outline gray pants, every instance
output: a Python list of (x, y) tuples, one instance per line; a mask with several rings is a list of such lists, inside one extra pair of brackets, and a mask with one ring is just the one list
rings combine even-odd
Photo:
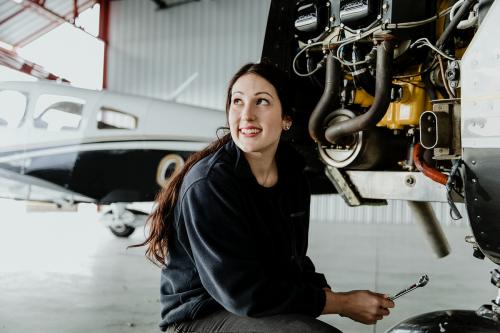
[(235, 315), (225, 310), (221, 310), (202, 318), (195, 320), (178, 323), (169, 326), (166, 332), (171, 333), (202, 333), (206, 332), (215, 333), (304, 333), (310, 332), (327, 333), (342, 333), (341, 331), (321, 321), (305, 315), (297, 314), (278, 315), (259, 318), (244, 317)]

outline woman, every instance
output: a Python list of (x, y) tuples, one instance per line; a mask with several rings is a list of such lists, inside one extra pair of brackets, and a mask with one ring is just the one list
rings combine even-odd
[(388, 314), (394, 303), (383, 295), (366, 291), (332, 292), (323, 275), (315, 272), (314, 265), (306, 255), (308, 234), (310, 193), (303, 172), (304, 165), (298, 154), (280, 140), (282, 132), (289, 130), (292, 123), (284, 76), (272, 66), (259, 63), (244, 65), (231, 80), (227, 94), (226, 109), (230, 132), (204, 150), (191, 156), (184, 167), (159, 194), (156, 208), (151, 217), (150, 234), (144, 243), (148, 257), (163, 266), (161, 277), (161, 329), (176, 332), (340, 332), (333, 327), (314, 318), (320, 315), (336, 313), (370, 325)]

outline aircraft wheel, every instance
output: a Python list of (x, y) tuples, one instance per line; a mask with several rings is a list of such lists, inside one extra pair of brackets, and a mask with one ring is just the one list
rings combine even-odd
[(114, 235), (121, 238), (125, 238), (131, 235), (134, 232), (136, 223), (145, 224), (148, 215), (144, 212), (132, 209), (124, 209), (119, 216), (117, 221), (112, 209), (106, 212), (105, 212), (101, 220), (106, 223), (107, 223), (110, 230)]
[(118, 237), (125, 238), (131, 235), (135, 230), (135, 228), (127, 225), (122, 224), (124, 225), (119, 225), (109, 226), (110, 231), (116, 236)]

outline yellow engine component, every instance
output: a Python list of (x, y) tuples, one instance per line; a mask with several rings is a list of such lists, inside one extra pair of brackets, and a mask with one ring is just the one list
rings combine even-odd
[(429, 103), (425, 88), (416, 83), (422, 83), (417, 80), (415, 83), (401, 82), (394, 82), (402, 87), (403, 91), (402, 97), (400, 101), (391, 103), (389, 106), (388, 110), (384, 117), (377, 125), (380, 127), (386, 127), (390, 129), (402, 129), (407, 126), (418, 126), (420, 115), (424, 112)]
[(362, 107), (366, 108), (372, 105), (373, 101), (373, 97), (364, 90), (360, 88), (356, 90), (355, 95), (354, 101), (353, 103)]

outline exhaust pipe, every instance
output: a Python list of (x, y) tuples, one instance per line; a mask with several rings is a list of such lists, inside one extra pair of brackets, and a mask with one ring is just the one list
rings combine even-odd
[(334, 57), (331, 51), (327, 56), (326, 64), (325, 87), (322, 95), (318, 103), (310, 116), (308, 126), (309, 134), (314, 141), (323, 144), (329, 144), (324, 135), (323, 123), (326, 116), (335, 109), (333, 108), (339, 103), (340, 81), (341, 81), (340, 76), (341, 72), (340, 68), (340, 64)]
[(450, 246), (432, 207), (430, 203), (428, 202), (407, 201), (409, 206), (415, 215), (417, 221), (423, 228), (429, 242), (437, 257), (440, 258), (447, 256), (450, 252)]
[(325, 137), (328, 142), (333, 143), (340, 138), (364, 130), (377, 124), (385, 114), (391, 101), (392, 66), (393, 58), (393, 42), (389, 40), (385, 40), (377, 47), (376, 79), (376, 83), (374, 101), (369, 110), (365, 113), (352, 119), (334, 124), (327, 129), (325, 133)]

